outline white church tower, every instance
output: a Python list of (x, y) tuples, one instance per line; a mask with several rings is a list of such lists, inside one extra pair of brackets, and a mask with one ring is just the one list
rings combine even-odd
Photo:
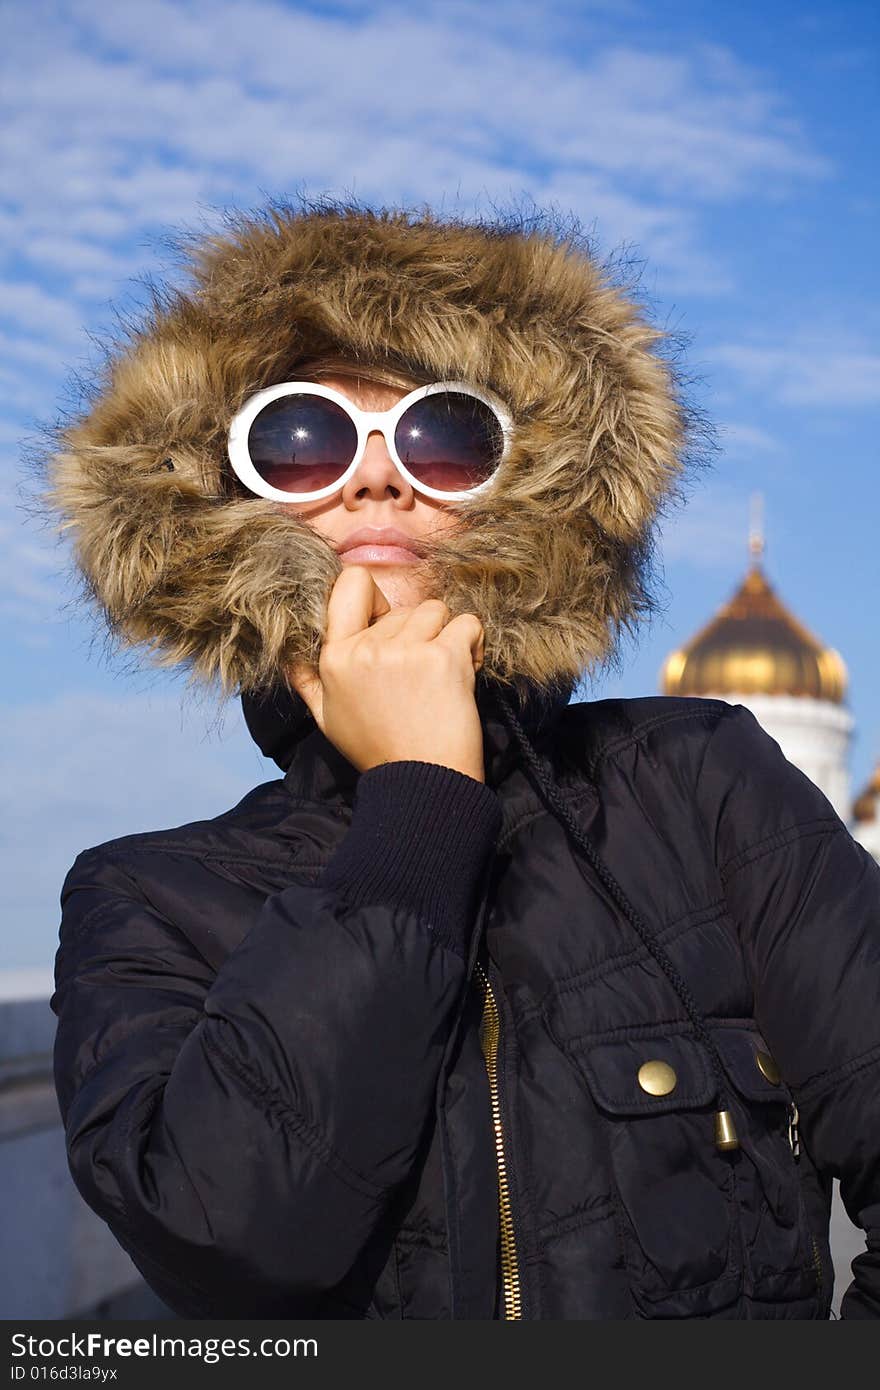
[(719, 698), (748, 706), (765, 730), (778, 742), (784, 754), (820, 787), (844, 822), (850, 823), (852, 813), (849, 779), (849, 755), (854, 719), (845, 702), (848, 674), (839, 652), (822, 644), (783, 604), (764, 573), (761, 561), (764, 550), (761, 495), (753, 496), (749, 543), (751, 565), (735, 594), (685, 646), (669, 654), (660, 671), (662, 694)]
[(853, 808), (853, 822), (849, 832), (880, 862), (880, 757), (878, 759), (873, 772), (867, 784), (855, 800)]

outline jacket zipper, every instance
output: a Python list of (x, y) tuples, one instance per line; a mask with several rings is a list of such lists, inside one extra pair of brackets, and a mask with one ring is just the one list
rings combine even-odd
[(823, 1289), (823, 1268), (821, 1254), (815, 1234), (811, 1234), (811, 1238), (813, 1258), (813, 1264), (816, 1276), (818, 1292), (821, 1293)]
[[(799, 1163), (800, 1151), (799, 1111), (796, 1103), (792, 1100), (789, 1110), (788, 1137), (795, 1163)], [(822, 1258), (816, 1236), (811, 1231), (810, 1236), (812, 1252), (812, 1263), (817, 1285), (817, 1291), (821, 1296), (824, 1285), (824, 1278)]]
[(800, 1159), (799, 1113), (796, 1104), (792, 1100), (789, 1111), (788, 1137), (792, 1152), (793, 1157), (796, 1162)]
[(480, 1039), (486, 1062), (489, 1083), (498, 1177), (501, 1269), (503, 1297), (504, 1320), (522, 1319), (522, 1303), (516, 1245), (504, 1144), (498, 1078), (498, 1050), (500, 1034), (500, 1014), (488, 977), (478, 960), (473, 967), (483, 982), (484, 1005), (480, 1028)]

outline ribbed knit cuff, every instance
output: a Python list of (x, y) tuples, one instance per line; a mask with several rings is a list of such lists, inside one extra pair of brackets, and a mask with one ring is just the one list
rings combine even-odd
[(368, 769), (358, 779), (349, 831), (318, 879), (318, 886), (331, 888), (352, 904), (386, 903), (404, 907), (421, 917), (442, 943), (466, 958), (473, 914), (479, 901), (478, 892), (502, 824), (501, 801), (494, 789), (447, 766), (414, 760), (398, 760)]

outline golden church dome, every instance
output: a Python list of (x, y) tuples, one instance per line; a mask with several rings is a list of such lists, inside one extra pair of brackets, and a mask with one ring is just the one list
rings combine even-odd
[(752, 564), (736, 593), (686, 646), (669, 654), (660, 672), (661, 690), (665, 695), (695, 696), (739, 694), (786, 695), (843, 703), (849, 675), (838, 651), (822, 645), (787, 609), (768, 582), (759, 562), (764, 540), (751, 538)]

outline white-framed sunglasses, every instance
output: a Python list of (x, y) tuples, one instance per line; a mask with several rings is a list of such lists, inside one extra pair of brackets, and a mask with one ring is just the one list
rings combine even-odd
[(320, 383), (292, 381), (265, 388), (248, 399), (232, 420), (228, 437), (228, 456), (235, 474), (248, 489), (265, 498), (284, 502), (316, 500), (338, 492), (356, 470), (364, 454), (369, 433), (377, 428), (383, 434), (389, 453), (401, 475), (419, 492), (440, 500), (464, 499), (486, 490), (509, 451), (513, 425), (509, 412), (497, 397), (461, 381), (446, 381), (417, 387), (386, 411), (364, 412), (342, 393)]

